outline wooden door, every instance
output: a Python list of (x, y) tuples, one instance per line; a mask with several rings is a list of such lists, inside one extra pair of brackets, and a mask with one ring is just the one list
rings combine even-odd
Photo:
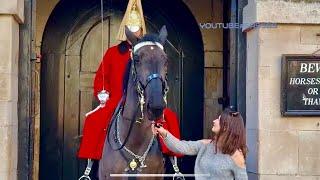
[(104, 40), (103, 44), (104, 48), (102, 51), (101, 38), (102, 40), (102, 28), (101, 30), (102, 23), (95, 24), (89, 21), (81, 26), (84, 27), (88, 24), (94, 25), (89, 28), (87, 32), (82, 32), (81, 27), (77, 30), (68, 38), (67, 47), (67, 52), (65, 62), (65, 77), (64, 124), (63, 133), (64, 131), (63, 148), (63, 179), (69, 180), (70, 179), (75, 179), (82, 173), (85, 168), (85, 161), (79, 161), (76, 156), (84, 123), (85, 114), (95, 108), (98, 104), (93, 95), (93, 82), (95, 73), (99, 66), (102, 58), (102, 52), (104, 53), (107, 48), (116, 44), (116, 37), (121, 20), (121, 16), (115, 13), (111, 16), (108, 16), (104, 21), (103, 27), (104, 29)]
[[(97, 70), (100, 64), (102, 55), (101, 40), (101, 23), (95, 24), (90, 22), (90, 21), (81, 26), (87, 26), (86, 24), (92, 24), (94, 26), (90, 27), (88, 32), (82, 32), (81, 27), (77, 30), (69, 37), (66, 45), (67, 49), (65, 64), (65, 85), (64, 113), (63, 144), (63, 179), (73, 179), (81, 174), (85, 168), (85, 161), (79, 161), (76, 156), (84, 123), (85, 114), (95, 108), (98, 104), (93, 95), (93, 82), (96, 70)], [(180, 106), (180, 75), (179, 64), (180, 60), (179, 56), (180, 54), (178, 50), (171, 44), (169, 40), (165, 47), (167, 53), (169, 58), (169, 70), (168, 77), (170, 90), (168, 96), (168, 106), (173, 110), (179, 114)], [(117, 44), (116, 38), (121, 21), (121, 13), (112, 12), (112, 15), (107, 17), (104, 21), (104, 49)], [(148, 31), (156, 33), (160, 30), (151, 27), (153, 27), (152, 23), (147, 23)]]
[[(41, 109), (40, 166), (40, 180), (68, 180), (77, 179), (84, 171), (86, 161), (80, 160), (76, 157), (86, 113), (98, 105), (93, 96), (93, 79), (102, 57), (101, 48), (101, 32), (100, 9), (96, 1), (78, 0), (76, 5), (73, 1), (61, 1), (50, 17), (46, 26), (41, 49), (42, 54), (41, 71)], [(168, 96), (168, 106), (177, 113), (181, 119), (180, 124), (182, 136), (188, 139), (199, 139), (202, 135), (203, 78), (203, 53), (201, 35), (197, 24), (188, 8), (179, 0), (165, 0), (161, 1), (149, 0), (143, 3), (148, 32), (158, 32), (162, 25), (166, 25), (169, 33), (168, 41), (165, 46), (165, 50), (169, 58), (169, 67), (168, 74), (170, 90)], [(104, 40), (104, 51), (109, 47), (117, 44), (116, 37), (127, 1), (120, 1), (105, 1)], [(181, 168), (184, 173), (192, 173), (194, 161), (184, 158)], [(183, 13), (175, 11), (176, 6), (180, 8)], [(107, 4), (112, 2), (115, 4)], [(113, 7), (113, 9), (106, 8)]]

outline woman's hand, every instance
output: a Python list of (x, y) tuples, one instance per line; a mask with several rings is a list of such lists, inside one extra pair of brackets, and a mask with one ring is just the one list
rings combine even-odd
[(168, 131), (161, 126), (160, 127), (156, 127), (155, 124), (151, 124), (153, 125), (151, 126), (153, 134), (156, 135), (161, 134), (159, 135), (163, 137), (161, 138), (165, 138), (167, 135)]

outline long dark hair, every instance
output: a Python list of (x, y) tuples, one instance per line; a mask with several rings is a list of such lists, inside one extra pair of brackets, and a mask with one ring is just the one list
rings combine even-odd
[(238, 150), (242, 152), (244, 156), (245, 157), (246, 157), (248, 149), (247, 150), (246, 141), (246, 133), (242, 116), (239, 112), (232, 111), (228, 108), (223, 111), (223, 112), (220, 117), (220, 132), (213, 137), (213, 141), (214, 141), (216, 145), (215, 148), (215, 152), (217, 152), (218, 144), (220, 145), (219, 149), (223, 154), (227, 154), (232, 155)]

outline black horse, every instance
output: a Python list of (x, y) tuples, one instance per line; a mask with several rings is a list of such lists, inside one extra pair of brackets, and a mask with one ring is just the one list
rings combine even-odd
[[(167, 56), (163, 49), (163, 46), (167, 38), (167, 31), (164, 25), (158, 34), (148, 34), (138, 40), (131, 31), (126, 28), (126, 35), (128, 39), (132, 44), (133, 48), (132, 53), (132, 59), (126, 92), (115, 113), (109, 126), (108, 137), (105, 142), (103, 156), (99, 163), (99, 180), (113, 179), (121, 174), (123, 180), (128, 178), (122, 175), (150, 174), (157, 174), (164, 173), (164, 168), (163, 157), (156, 139), (153, 135), (150, 128), (153, 121), (163, 115), (163, 111), (166, 105), (166, 95), (168, 91), (167, 78), (166, 78), (168, 61)], [(137, 177), (137, 179), (163, 179), (160, 177)]]

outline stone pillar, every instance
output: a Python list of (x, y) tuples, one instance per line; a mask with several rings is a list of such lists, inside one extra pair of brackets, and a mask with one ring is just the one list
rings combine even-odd
[(18, 98), (18, 72), (19, 38), (19, 23), (23, 23), (23, 0), (2, 0), (0, 8), (0, 116), (0, 157), (1, 161), (0, 166), (0, 174), (1, 180), (13, 180), (17, 179), (17, 168), (18, 132), (17, 102)]
[[(282, 117), (280, 112), (281, 60), (282, 54), (311, 54), (320, 48), (320, 37), (316, 34), (320, 33), (320, 2), (315, 0), (280, 1), (278, 0), (250, 0), (244, 10), (243, 22), (245, 23), (244, 31), (247, 32), (247, 85), (247, 138), (249, 149), (249, 155), (247, 159), (247, 169), (249, 173), (249, 179), (274, 180), (300, 180), (305, 179), (312, 180), (316, 180), (320, 178), (320, 143), (319, 139), (320, 135), (319, 118), (305, 117)], [(260, 26), (252, 27), (253, 23)]]

